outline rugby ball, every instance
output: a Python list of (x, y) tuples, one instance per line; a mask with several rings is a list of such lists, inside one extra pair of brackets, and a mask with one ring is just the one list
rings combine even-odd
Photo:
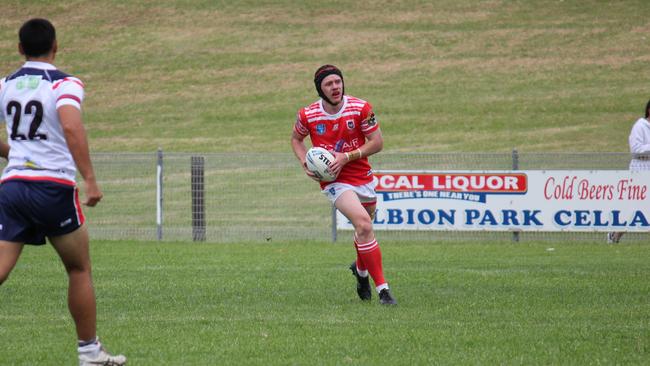
[(306, 156), (306, 163), (307, 169), (316, 175), (321, 181), (330, 182), (335, 180), (336, 176), (332, 175), (329, 170), (330, 165), (335, 161), (334, 156), (330, 152), (323, 148), (319, 147), (312, 147), (307, 151)]

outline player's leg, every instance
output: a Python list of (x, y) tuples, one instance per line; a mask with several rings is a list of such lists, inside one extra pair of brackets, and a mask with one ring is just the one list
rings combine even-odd
[(358, 197), (352, 190), (346, 190), (334, 201), (336, 208), (350, 220), (355, 228), (354, 239), (354, 244), (357, 255), (356, 261), (352, 263), (349, 267), (357, 281), (357, 293), (361, 300), (370, 300), (372, 297), (372, 292), (369, 280), (369, 272), (363, 258), (367, 256), (364, 251), (359, 249), (357, 242), (357, 227), (362, 231), (372, 231), (372, 226), (366, 211), (364, 210)]
[(28, 224), (24, 222), (24, 217), (19, 209), (24, 206), (21, 200), (20, 190), (11, 182), (6, 182), (0, 185), (0, 285), (5, 282), (15, 265), (22, 251), (26, 232), (29, 228)]
[(79, 341), (78, 348), (80, 365), (97, 365), (97, 364), (118, 366), (126, 364), (126, 358), (122, 355), (113, 356), (105, 350), (96, 335), (96, 301), (93, 287), (89, 249), (89, 238), (86, 226), (84, 224), (76, 230), (65, 235), (49, 237), (50, 241), (62, 260), (69, 277), (68, 298), (68, 306), (75, 323)]
[(10, 273), (14, 267), (22, 251), (23, 245), (22, 243), (18, 243), (0, 240), (0, 285), (2, 285), (7, 279)]
[[(363, 282), (364, 277), (367, 282), (368, 273), (367, 268), (363, 261), (362, 257), (359, 255), (359, 251), (356, 244), (356, 232), (355, 235), (355, 248), (357, 252), (357, 258), (354, 264), (350, 268), (355, 275), (355, 276), (360, 277), (359, 281)], [(366, 204), (367, 203), (362, 202), (362, 205), (368, 213), (370, 217), (371, 222), (374, 220), (376, 205), (374, 202)], [(362, 299), (370, 299), (370, 291), (365, 297), (359, 294)], [(361, 284), (362, 286), (366, 284)]]
[(361, 203), (356, 193), (352, 190), (346, 190), (335, 200), (335, 207), (345, 216), (350, 220), (355, 229), (355, 235), (357, 239), (362, 242), (367, 242), (374, 239), (374, 234), (370, 217), (368, 213)]
[(78, 337), (82, 341), (87, 341), (95, 339), (96, 335), (96, 303), (93, 286), (91, 272), (91, 265), (89, 251), (89, 239), (86, 227), (83, 225), (76, 230), (65, 235), (49, 237), (50, 241), (61, 259), (67, 272), (69, 280), (68, 295), (68, 306), (75, 323)]
[(376, 211), (376, 203), (370, 203), (366, 204), (362, 203), (362, 204), (364, 208), (367, 212), (371, 220), (371, 222), (374, 220)]
[(335, 202), (336, 208), (351, 221), (355, 229), (355, 246), (362, 262), (366, 267), (375, 284), (378, 293), (389, 287), (384, 277), (383, 273), (381, 252), (373, 232), (371, 217), (360, 201), (356, 193), (350, 189), (341, 194)]

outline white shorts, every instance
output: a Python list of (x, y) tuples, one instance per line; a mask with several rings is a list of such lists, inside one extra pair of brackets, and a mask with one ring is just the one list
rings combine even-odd
[(322, 191), (333, 204), (340, 196), (343, 192), (350, 190), (354, 191), (357, 195), (363, 206), (366, 206), (375, 204), (377, 200), (375, 190), (375, 182), (373, 181), (364, 185), (356, 186), (345, 183), (334, 182), (324, 187)]

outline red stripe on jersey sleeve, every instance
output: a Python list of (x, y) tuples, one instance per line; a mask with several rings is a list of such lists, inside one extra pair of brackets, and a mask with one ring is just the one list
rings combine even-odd
[(306, 125), (303, 121), (307, 119), (304, 115), (304, 109), (300, 109), (297, 115), (296, 121), (294, 125), (294, 131), (298, 134), (302, 136), (306, 136), (309, 134), (309, 130)]
[(53, 85), (52, 89), (55, 90), (64, 82), (66, 81), (70, 81), (75, 83), (82, 87), (83, 88), (85, 87), (83, 83), (77, 80), (69, 78), (64, 78)]
[(65, 95), (61, 95), (58, 99), (57, 97), (57, 102), (62, 99), (70, 99), (74, 100), (78, 103), (81, 104), (81, 102), (80, 98), (74, 95), (70, 94), (63, 94)]

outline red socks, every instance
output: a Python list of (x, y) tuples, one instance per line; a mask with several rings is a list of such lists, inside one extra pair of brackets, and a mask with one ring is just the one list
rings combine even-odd
[(357, 268), (361, 271), (368, 271), (374, 282), (376, 287), (386, 287), (386, 281), (384, 278), (382, 264), (382, 258), (380, 248), (375, 238), (367, 243), (360, 243), (357, 239), (355, 234), (355, 238), (354, 242), (357, 253)]

